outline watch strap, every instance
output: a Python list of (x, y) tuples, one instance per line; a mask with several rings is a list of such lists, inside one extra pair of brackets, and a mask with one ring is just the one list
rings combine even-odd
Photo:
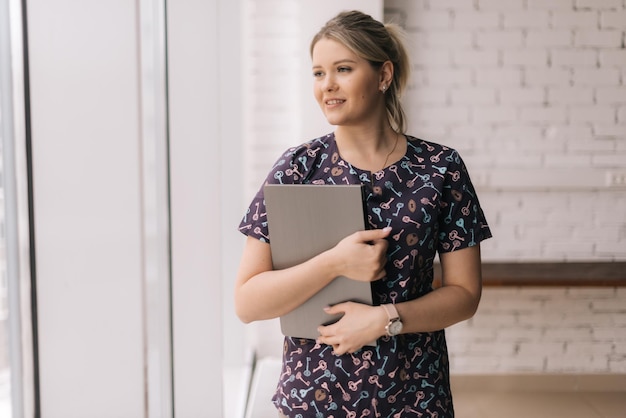
[(394, 304), (384, 304), (380, 306), (382, 306), (388, 315), (389, 321), (391, 321), (395, 319), (399, 319), (399, 315), (397, 310)]

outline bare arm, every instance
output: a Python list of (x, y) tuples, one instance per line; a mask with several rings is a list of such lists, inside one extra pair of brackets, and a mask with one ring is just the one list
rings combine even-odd
[[(396, 308), (404, 324), (403, 333), (427, 332), (439, 330), (469, 318), (474, 314), (480, 301), (482, 286), (480, 252), (480, 246), (475, 246), (440, 255), (443, 274), (443, 286), (418, 299), (396, 304)], [(384, 309), (378, 305), (373, 307), (349, 302), (333, 306), (328, 312), (333, 313), (345, 312), (345, 316), (335, 324), (320, 328), (320, 343), (333, 345), (337, 354), (356, 351), (366, 343), (385, 335), (385, 327), (389, 319)]]
[(473, 316), (478, 306), (481, 297), (482, 285), (480, 247), (479, 245), (439, 255), (443, 273), (442, 286), (421, 298), (408, 302), (398, 304), (397, 308), (404, 324), (403, 332), (426, 332), (440, 330)]
[(273, 270), (270, 245), (250, 237), (246, 241), (235, 286), (235, 303), (237, 315), (244, 322), (274, 318), (289, 312), (301, 304), (339, 275), (362, 281), (371, 281), (381, 279), (385, 274), (384, 267), (387, 242), (384, 238), (389, 234), (390, 229), (359, 231), (347, 237), (333, 248), (299, 265), (284, 270)]

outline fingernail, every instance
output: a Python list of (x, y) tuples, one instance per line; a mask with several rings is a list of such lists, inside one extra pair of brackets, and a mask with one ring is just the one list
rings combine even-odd
[(387, 227), (383, 228), (384, 233), (385, 232), (388, 232), (392, 230), (392, 228), (390, 227)]

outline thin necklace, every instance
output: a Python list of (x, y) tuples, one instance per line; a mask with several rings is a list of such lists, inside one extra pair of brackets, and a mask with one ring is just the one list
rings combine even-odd
[[(386, 166), (389, 158), (394, 152), (397, 146), (399, 138), (399, 134), (397, 133), (396, 132), (396, 137), (393, 148), (391, 150), (386, 156), (383, 164), (380, 170), (376, 171), (377, 172), (379, 172), (383, 170)], [(370, 174), (372, 185), (374, 178), (374, 174), (375, 172), (371, 172)]]

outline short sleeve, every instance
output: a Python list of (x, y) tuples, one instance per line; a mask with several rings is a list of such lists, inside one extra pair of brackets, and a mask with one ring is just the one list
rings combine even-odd
[(302, 146), (290, 148), (281, 155), (272, 167), (266, 177), (247, 209), (239, 225), (239, 231), (245, 235), (256, 238), (264, 242), (270, 242), (264, 195), (264, 186), (267, 184), (295, 184), (304, 182), (306, 179), (306, 175), (312, 168), (313, 161), (307, 157), (307, 148), (304, 143)]
[(458, 153), (454, 149), (448, 158), (448, 165), (440, 203), (441, 210), (438, 228), (439, 233), (438, 240), (438, 251), (442, 253), (473, 246), (492, 236), (477, 195), (464, 162)]

